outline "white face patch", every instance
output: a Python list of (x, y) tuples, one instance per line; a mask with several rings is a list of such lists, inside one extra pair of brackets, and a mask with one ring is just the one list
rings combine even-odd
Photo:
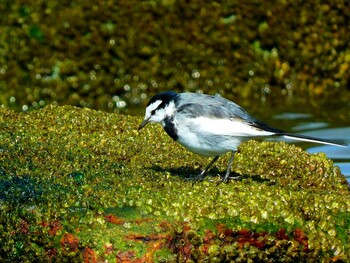
[(149, 119), (150, 122), (153, 122), (162, 123), (165, 118), (172, 115), (174, 113), (175, 109), (175, 103), (172, 101), (167, 105), (163, 108), (158, 108), (159, 106), (162, 102), (161, 100), (157, 100), (151, 104), (146, 108), (145, 119)]
[(146, 109), (145, 115), (145, 119), (147, 119), (151, 117), (151, 112), (155, 110), (162, 102), (161, 100), (158, 100), (149, 105)]
[(165, 112), (166, 116), (170, 116), (173, 115), (173, 114), (175, 110), (175, 105), (174, 101), (171, 101), (165, 108)]

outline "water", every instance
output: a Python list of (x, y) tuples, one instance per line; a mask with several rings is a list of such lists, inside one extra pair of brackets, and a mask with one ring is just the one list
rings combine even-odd
[(292, 142), (297, 144), (310, 153), (324, 152), (328, 157), (334, 161), (335, 165), (337, 165), (350, 183), (350, 127), (339, 127), (333, 128), (330, 123), (324, 122), (318, 122), (313, 120), (313, 116), (311, 114), (297, 113), (285, 113), (272, 116), (272, 121), (281, 121), (284, 123), (284, 127), (278, 127), (289, 131), (315, 137), (322, 138), (344, 143), (345, 142), (349, 147), (349, 148), (315, 144), (299, 142)]

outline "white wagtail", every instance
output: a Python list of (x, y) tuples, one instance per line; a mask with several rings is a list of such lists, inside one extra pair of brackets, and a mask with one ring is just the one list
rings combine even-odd
[(231, 101), (224, 98), (219, 95), (211, 95), (192, 93), (177, 93), (172, 91), (168, 91), (157, 94), (151, 98), (147, 105), (144, 120), (139, 127), (139, 130), (144, 127), (147, 123), (152, 122), (160, 123), (169, 136), (190, 151), (203, 156), (215, 157), (194, 180), (202, 179), (205, 174), (220, 156), (231, 151), (231, 155), (223, 181), (228, 181), (235, 153), (238, 147), (242, 142), (254, 138), (276, 136), (296, 140), (346, 147), (345, 145), (322, 139), (295, 134), (291, 134), (271, 127), (257, 120), (248, 114), (243, 108)]

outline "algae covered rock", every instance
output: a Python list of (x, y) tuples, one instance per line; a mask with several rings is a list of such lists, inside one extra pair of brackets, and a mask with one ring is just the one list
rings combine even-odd
[(296, 146), (280, 143), (250, 141), (241, 145), (234, 161), (234, 171), (242, 175), (240, 179), (217, 185), (218, 174), (225, 171), (227, 160), (221, 158), (203, 182), (192, 185), (186, 178), (197, 173), (208, 160), (188, 152), (165, 135), (160, 126), (147, 127), (140, 135), (137, 130), (141, 118), (72, 107), (47, 106), (43, 109), (26, 113), (17, 113), (0, 107), (0, 258), (2, 262), (31, 261), (121, 262), (125, 261), (146, 262), (194, 262), (199, 261), (220, 262), (239, 261), (243, 262), (300, 261), (349, 261), (350, 194), (348, 184), (338, 168), (323, 154), (308, 154)]

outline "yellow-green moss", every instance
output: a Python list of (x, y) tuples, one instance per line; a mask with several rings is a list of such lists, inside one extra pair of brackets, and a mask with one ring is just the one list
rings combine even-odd
[[(0, 219), (1, 235), (0, 258), (4, 260), (27, 260), (70, 257), (77, 261), (89, 257), (111, 260), (120, 257), (141, 258), (150, 262), (154, 260), (161, 261), (168, 258), (186, 257), (182, 250), (177, 251), (179, 257), (170, 256), (171, 252), (177, 252), (168, 244), (175, 244), (179, 247), (193, 246), (189, 258), (212, 257), (212, 262), (225, 258), (243, 257), (247, 252), (250, 258), (258, 256), (267, 261), (265, 250), (258, 249), (253, 245), (249, 248), (238, 248), (237, 253), (232, 250), (231, 243), (223, 242), (217, 226), (222, 224), (238, 233), (244, 229), (259, 233), (267, 232), (274, 240), (269, 249), (277, 249), (279, 240), (273, 235), (283, 228), (291, 240), (283, 251), (276, 252), (275, 257), (286, 255), (295, 259), (304, 255), (314, 258), (349, 260), (350, 197), (348, 184), (338, 168), (323, 154), (308, 154), (296, 146), (280, 143), (250, 141), (241, 145), (236, 155), (233, 170), (243, 175), (241, 179), (217, 186), (218, 174), (225, 171), (227, 160), (224, 155), (203, 182), (192, 184), (185, 178), (198, 173), (208, 160), (188, 152), (170, 139), (159, 125), (150, 125), (139, 133), (137, 129), (141, 118), (72, 107), (47, 106), (43, 109), (27, 113), (17, 113), (0, 107)], [(304, 252), (299, 240), (291, 242), (298, 228), (307, 236), (308, 251)], [(216, 232), (213, 244), (208, 241), (208, 230)], [(297, 242), (296, 252), (291, 252), (293, 242)], [(264, 244), (269, 242), (264, 235)]]

